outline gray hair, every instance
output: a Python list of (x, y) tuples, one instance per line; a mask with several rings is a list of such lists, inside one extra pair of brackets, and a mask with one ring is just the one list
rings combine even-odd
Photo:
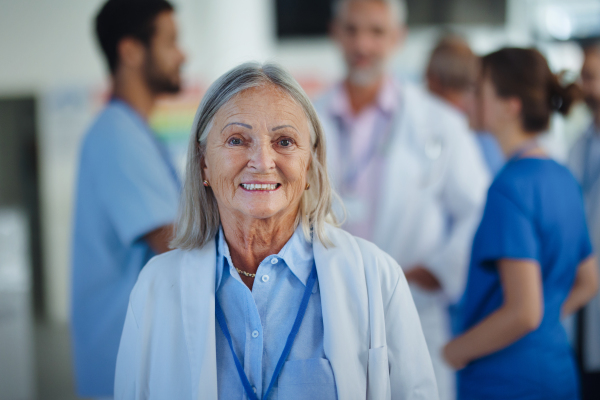
[(405, 25), (407, 21), (408, 16), (408, 12), (405, 0), (334, 0), (332, 7), (333, 15), (334, 19), (338, 18), (341, 11), (343, 5), (353, 1), (379, 1), (384, 3), (389, 6), (398, 23), (401, 25)]
[(213, 120), (217, 112), (237, 95), (248, 89), (268, 85), (274, 85), (285, 92), (302, 107), (309, 123), (311, 138), (311, 162), (308, 172), (307, 181), (311, 187), (302, 194), (298, 215), (295, 222), (296, 226), (301, 223), (305, 235), (308, 240), (312, 233), (325, 245), (331, 244), (326, 234), (326, 223), (338, 225), (331, 208), (333, 194), (326, 167), (326, 152), (324, 134), (316, 112), (309, 98), (300, 86), (288, 72), (276, 64), (245, 63), (234, 68), (220, 77), (210, 86), (200, 104), (195, 117), (189, 143), (186, 173), (175, 230), (175, 235), (170, 247), (189, 250), (202, 247), (217, 234), (220, 224), (220, 217), (216, 199), (211, 188), (204, 187), (202, 183), (202, 167), (207, 138), (212, 126)]

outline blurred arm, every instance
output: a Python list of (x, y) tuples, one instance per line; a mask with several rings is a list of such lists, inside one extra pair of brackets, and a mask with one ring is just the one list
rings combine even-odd
[(173, 234), (173, 225), (166, 225), (152, 231), (144, 236), (144, 239), (156, 254), (161, 254), (170, 250), (169, 244)]
[(590, 256), (579, 264), (574, 284), (569, 295), (565, 301), (562, 308), (562, 316), (567, 316), (575, 312), (579, 309), (584, 306), (594, 297), (598, 290), (598, 267), (596, 257)]
[(538, 327), (543, 317), (543, 293), (540, 266), (535, 262), (526, 260), (501, 259), (497, 264), (504, 296), (504, 302), (501, 307), (469, 330), (446, 345), (444, 349), (444, 357), (450, 365), (457, 369), (465, 367), (469, 362), (503, 349)]

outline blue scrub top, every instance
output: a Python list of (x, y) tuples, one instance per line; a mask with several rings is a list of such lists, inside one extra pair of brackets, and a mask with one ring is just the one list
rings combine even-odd
[(117, 352), (125, 319), (129, 295), (142, 268), (154, 254), (142, 236), (152, 231), (175, 221), (180, 190), (175, 170), (160, 143), (156, 141), (145, 121), (123, 101), (113, 100), (108, 104), (85, 136), (81, 149), (74, 224), (72, 271), (72, 302), (71, 315), (76, 377), (78, 393), (83, 397), (112, 396)]
[(474, 239), (468, 282), (462, 304), (462, 328), (465, 332), (502, 306), (503, 294), (496, 263), (500, 258), (537, 260), (541, 268), (544, 298), (544, 316), (539, 328), (502, 350), (472, 362), (458, 374), (458, 399), (578, 399), (578, 380), (575, 365), (566, 334), (560, 322), (560, 310), (572, 287), (578, 265), (592, 253), (585, 217), (581, 189), (569, 171), (554, 161), (548, 159), (526, 158), (509, 162), (501, 171), (490, 188), (483, 217)]

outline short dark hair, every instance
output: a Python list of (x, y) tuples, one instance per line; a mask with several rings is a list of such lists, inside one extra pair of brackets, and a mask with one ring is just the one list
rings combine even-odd
[(118, 62), (118, 57), (117, 48), (118, 44), (123, 38), (130, 37), (137, 39), (145, 45), (149, 47), (155, 28), (154, 23), (156, 18), (161, 12), (168, 11), (173, 11), (174, 7), (167, 0), (108, 0), (99, 11), (95, 19), (95, 25), (96, 35), (109, 67), (111, 73), (115, 73)]
[(426, 71), (426, 77), (437, 79), (442, 87), (460, 91), (464, 91), (472, 87), (477, 83), (477, 79), (479, 72), (479, 58), (474, 54), (466, 41), (460, 37), (455, 35), (448, 35), (443, 37), (432, 51)]
[(565, 115), (569, 110), (577, 95), (577, 88), (573, 84), (564, 86), (560, 83), (558, 77), (551, 72), (544, 56), (537, 49), (511, 48), (504, 48), (482, 57), (482, 75), (490, 78), (498, 96), (505, 98), (512, 97), (518, 97), (522, 104), (521, 117), (524, 131), (535, 133), (548, 129), (550, 115), (555, 111)]

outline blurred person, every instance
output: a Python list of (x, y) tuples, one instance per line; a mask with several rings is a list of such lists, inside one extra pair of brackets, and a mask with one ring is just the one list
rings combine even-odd
[(143, 266), (152, 256), (167, 251), (177, 210), (180, 188), (176, 171), (164, 148), (154, 136), (147, 121), (158, 95), (179, 92), (181, 82), (180, 70), (184, 57), (177, 44), (177, 30), (172, 4), (162, 0), (108, 0), (96, 16), (96, 34), (111, 73), (112, 97), (84, 137), (81, 149), (77, 192), (73, 243), (72, 288), (72, 333), (78, 394), (87, 397), (112, 396), (116, 358), (130, 292)]
[(483, 217), (474, 239), (469, 276), (461, 312), (463, 333), (445, 347), (444, 352), (447, 361), (458, 370), (458, 399), (577, 399), (579, 395), (577, 371), (566, 333), (559, 318), (573, 313), (589, 301), (598, 289), (597, 263), (593, 254), (586, 224), (582, 194), (578, 184), (568, 169), (550, 158), (537, 142), (538, 136), (548, 128), (550, 116), (555, 110), (566, 115), (572, 101), (572, 88), (562, 86), (550, 70), (545, 59), (536, 49), (506, 48), (483, 57), (481, 91), (483, 126), (496, 137), (508, 161), (490, 187)]
[[(585, 100), (593, 116), (593, 120), (589, 127), (574, 145), (569, 155), (569, 165), (582, 187), (586, 209), (587, 219), (593, 246), (597, 254), (600, 249), (600, 44), (596, 43), (585, 48), (584, 53), (585, 57), (581, 73), (581, 86)], [(582, 371), (582, 396), (583, 400), (592, 399), (598, 399), (600, 395), (600, 294), (593, 299), (578, 315), (578, 349), (580, 366)]]
[(422, 90), (393, 78), (388, 70), (388, 63), (406, 35), (406, 7), (404, 2), (395, 0), (339, 0), (334, 3), (334, 17), (331, 28), (333, 38), (342, 50), (347, 68), (347, 77), (316, 103), (327, 136), (329, 166), (334, 186), (341, 195), (347, 211), (347, 219), (344, 228), (354, 235), (370, 240), (392, 256), (405, 269), (434, 365), (441, 399), (454, 398), (454, 374), (443, 361), (441, 351), (450, 334), (447, 305), (458, 297), (463, 291), (471, 242), (482, 211), (489, 175), (476, 143), (469, 131), (466, 120), (450, 107)]
[(175, 250), (153, 258), (140, 274), (131, 296), (119, 351), (114, 390), (117, 399), (313, 399), (437, 399), (437, 391), (433, 369), (408, 284), (396, 261), (375, 246), (336, 227), (332, 211), (332, 190), (328, 179), (324, 133), (310, 100), (295, 80), (277, 65), (248, 63), (232, 69), (211, 85), (198, 109), (189, 143), (187, 168), (180, 213), (176, 225)]
[(468, 119), (470, 127), (474, 133), (487, 165), (491, 176), (495, 176), (504, 164), (504, 156), (495, 138), (490, 133), (481, 131), (475, 89), (479, 71), (480, 60), (472, 51), (467, 42), (459, 36), (449, 35), (442, 38), (435, 47), (430, 57), (425, 74), (429, 91), (443, 99), (450, 104)]

